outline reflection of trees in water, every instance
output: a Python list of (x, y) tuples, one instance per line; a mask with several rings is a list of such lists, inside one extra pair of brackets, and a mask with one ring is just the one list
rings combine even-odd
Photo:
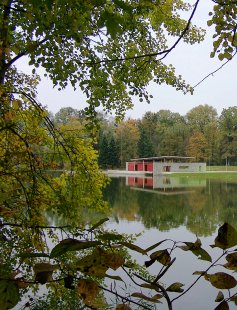
[(220, 186), (222, 194), (221, 196), (220, 194), (220, 203), (225, 207), (221, 208), (220, 219), (221, 222), (227, 222), (237, 228), (237, 185), (234, 183), (221, 183)]
[(105, 196), (116, 215), (120, 218), (126, 219), (131, 221), (140, 218), (146, 228), (150, 228), (155, 227), (162, 231), (168, 230), (174, 228), (184, 225), (193, 233), (199, 236), (207, 236), (213, 234), (220, 223), (227, 222), (237, 227), (237, 206), (235, 202), (237, 202), (237, 184), (233, 183), (224, 183), (217, 181), (211, 181), (207, 180), (207, 187), (200, 187), (190, 188), (188, 193), (172, 195), (165, 195), (154, 192), (147, 192), (133, 189), (125, 185), (125, 178), (113, 179), (109, 187), (106, 191)]

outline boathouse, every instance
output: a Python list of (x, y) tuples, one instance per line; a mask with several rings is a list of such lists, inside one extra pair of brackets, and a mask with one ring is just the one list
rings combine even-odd
[(126, 171), (141, 172), (155, 175), (157, 174), (177, 172), (206, 172), (206, 163), (202, 162), (195, 162), (195, 157), (173, 156), (158, 156), (160, 157), (155, 157), (141, 158), (131, 159), (131, 161), (126, 163)]

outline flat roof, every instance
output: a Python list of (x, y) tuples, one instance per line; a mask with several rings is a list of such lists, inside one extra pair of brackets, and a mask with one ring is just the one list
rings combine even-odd
[(170, 159), (195, 159), (195, 157), (178, 156), (177, 156), (160, 156), (156, 157), (152, 157), (140, 158), (131, 159), (131, 161), (140, 161), (149, 160), (147, 161), (151, 160), (155, 160)]

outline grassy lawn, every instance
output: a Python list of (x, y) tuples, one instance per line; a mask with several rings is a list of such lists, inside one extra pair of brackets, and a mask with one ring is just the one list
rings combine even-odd
[(175, 175), (183, 176), (181, 175), (186, 176), (193, 177), (201, 179), (207, 179), (220, 180), (228, 182), (237, 182), (237, 166), (207, 166), (207, 170), (206, 172), (196, 173), (189, 172), (183, 173), (179, 173)]
[(207, 166), (207, 171), (225, 171), (229, 172), (234, 171), (232, 172), (237, 172), (237, 166)]

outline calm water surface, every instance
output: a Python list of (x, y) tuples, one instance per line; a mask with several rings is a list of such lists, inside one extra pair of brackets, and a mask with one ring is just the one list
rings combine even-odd
[[(221, 249), (213, 249), (209, 246), (213, 244), (219, 226), (226, 222), (237, 228), (237, 183), (185, 177), (160, 177), (153, 178), (147, 178), (123, 177), (113, 178), (105, 193), (105, 197), (109, 202), (112, 212), (111, 220), (107, 227), (125, 233), (143, 233), (135, 243), (144, 248), (164, 239), (171, 239), (177, 241), (187, 241), (194, 242), (197, 236), (201, 239), (203, 248), (209, 252), (214, 260), (221, 254)], [(195, 271), (206, 269), (210, 263), (200, 260), (191, 253), (176, 249), (172, 256), (176, 257), (176, 261), (161, 281), (168, 286), (176, 281), (185, 284), (184, 288), (188, 288), (198, 276), (191, 274)], [(213, 309), (219, 304), (214, 301), (219, 290), (212, 287), (210, 283), (202, 278), (190, 291), (175, 301), (173, 305), (175, 310), (186, 310)], [(142, 264), (149, 258), (133, 252), (134, 257)], [(147, 269), (153, 274), (157, 273), (158, 264), (154, 264)], [(227, 272), (222, 266), (211, 269), (210, 274), (220, 271)], [(156, 309), (168, 309), (164, 300), (163, 305), (158, 304)], [(236, 309), (233, 303), (229, 303), (230, 309)], [(172, 298), (179, 294), (173, 293)], [(162, 249), (161, 245), (158, 249)]]

